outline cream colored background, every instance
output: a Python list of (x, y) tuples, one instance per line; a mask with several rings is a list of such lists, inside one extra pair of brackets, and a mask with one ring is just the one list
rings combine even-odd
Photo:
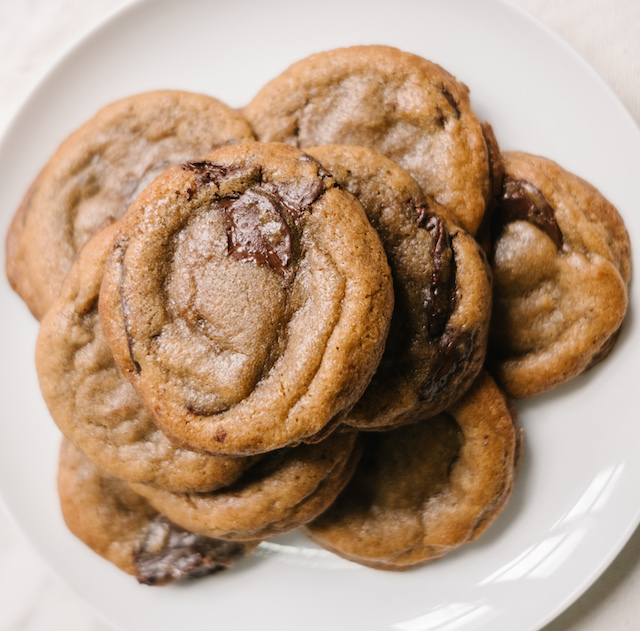
[[(132, 0), (0, 0), (0, 132), (5, 127), (30, 90), (62, 54), (105, 16), (125, 5)], [(605, 78), (640, 125), (640, 0), (512, 0), (569, 42)], [(7, 516), (0, 512), (0, 631), (111, 631), (64, 585), (52, 577)], [(614, 562), (590, 590), (562, 615), (546, 627), (543, 631), (638, 631), (640, 623), (640, 531), (637, 531)]]

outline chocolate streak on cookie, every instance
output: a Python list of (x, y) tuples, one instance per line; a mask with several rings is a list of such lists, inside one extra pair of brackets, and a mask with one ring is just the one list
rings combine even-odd
[(494, 217), (501, 197), (504, 177), (504, 163), (502, 158), (502, 154), (490, 124), (484, 121), (481, 126), (487, 150), (489, 171), (489, 176), (491, 184), (490, 194), (487, 200), (484, 214), (475, 235), (475, 239), (487, 257), (491, 257)]
[(227, 223), (228, 255), (237, 260), (253, 260), (259, 265), (267, 265), (277, 273), (284, 277), (291, 258), (291, 232), (283, 214), (282, 205), (276, 197), (259, 188), (250, 188), (234, 201), (222, 204)]
[(173, 582), (184, 578), (193, 579), (205, 576), (227, 568), (244, 555), (245, 545), (239, 542), (217, 540), (190, 532), (175, 525), (162, 515), (158, 515), (149, 525), (145, 538), (134, 555), (134, 560), (138, 582), (149, 585), (161, 585)]
[(456, 297), (455, 284), (455, 264), (451, 238), (442, 219), (428, 210), (425, 205), (416, 205), (415, 209), (418, 214), (418, 225), (430, 232), (434, 241), (433, 267), (431, 280), (424, 304), (427, 330), (432, 338), (439, 338), (443, 333), (450, 316), (455, 306)]
[(451, 377), (457, 373), (461, 367), (468, 363), (474, 348), (473, 340), (470, 334), (462, 331), (452, 332), (447, 329), (438, 341), (438, 351), (431, 365), (428, 376), (422, 384), (419, 394), (420, 400), (428, 400), (432, 399), (445, 389)]
[(413, 205), (418, 216), (418, 224), (430, 232), (434, 240), (434, 249), (432, 277), (424, 304), (427, 321), (426, 325), (429, 335), (437, 341), (437, 351), (434, 356), (429, 372), (420, 389), (419, 397), (422, 401), (432, 399), (445, 389), (451, 377), (457, 373), (461, 365), (465, 364), (470, 358), (473, 348), (471, 336), (464, 332), (453, 332), (446, 327), (456, 304), (456, 291), (455, 262), (452, 239), (442, 219), (428, 210), (424, 205)]
[(317, 176), (322, 179), (328, 177), (332, 177), (332, 175), (325, 167), (321, 165), (321, 163), (312, 156), (305, 153), (300, 158), (300, 162), (307, 162), (315, 163), (318, 169), (317, 172)]
[(208, 161), (202, 161), (198, 162), (189, 162), (182, 165), (183, 170), (191, 171), (195, 173), (197, 177), (196, 185), (201, 186), (209, 183), (220, 184), (224, 178), (240, 170), (243, 167), (227, 167)]
[(303, 212), (312, 204), (322, 196), (325, 190), (324, 180), (320, 178), (302, 185), (282, 187), (278, 189), (283, 202), (286, 206), (296, 214), (296, 218), (300, 218)]
[[(318, 163), (318, 179), (301, 183), (290, 183), (279, 185), (268, 183), (263, 185), (263, 188), (278, 197), (296, 223), (302, 219), (304, 211), (322, 196), (326, 190), (324, 179), (332, 175)], [(316, 162), (310, 155), (310, 161)]]
[(504, 180), (504, 164), (501, 151), (491, 125), (486, 121), (480, 124), (487, 149), (489, 172), (489, 176), (491, 184), (491, 196), (489, 204), (495, 203), (500, 196)]
[(559, 250), (562, 246), (563, 236), (555, 218), (553, 210), (540, 190), (532, 184), (522, 179), (516, 179), (506, 176), (503, 182), (502, 194), (496, 216), (497, 225), (495, 231), (495, 237), (498, 230), (508, 223), (520, 220), (529, 222), (535, 225), (548, 235)]
[[(300, 183), (275, 184), (262, 181), (262, 170), (259, 165), (226, 167), (209, 161), (183, 163), (182, 168), (196, 174), (196, 186), (203, 186), (210, 183), (220, 185), (226, 180), (233, 177), (239, 179), (239, 190), (234, 194), (220, 197), (217, 201), (225, 216), (229, 256), (237, 260), (252, 260), (259, 265), (266, 265), (282, 276), (286, 277), (291, 259), (292, 237), (288, 217), (295, 224), (299, 223), (308, 207), (324, 194), (325, 189), (324, 178), (329, 175), (318, 163), (318, 178)], [(193, 189), (188, 189), (189, 200), (194, 196)], [(242, 175), (246, 176), (241, 183)]]

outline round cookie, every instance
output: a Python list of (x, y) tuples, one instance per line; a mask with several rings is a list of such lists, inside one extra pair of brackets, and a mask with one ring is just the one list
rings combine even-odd
[(341, 188), (353, 194), (362, 204), (369, 220), (378, 233), (386, 252), (394, 282), (395, 308), (384, 353), (378, 369), (366, 391), (345, 419), (345, 423), (361, 429), (382, 429), (434, 415), (446, 408), (468, 388), (482, 367), (485, 355), (491, 307), (491, 285), (489, 268), (484, 255), (473, 238), (445, 218), (447, 213), (432, 199), (426, 197), (415, 180), (393, 161), (370, 149), (353, 146), (327, 145), (308, 150), (336, 179)]
[(327, 144), (355, 145), (371, 148), (389, 157), (405, 169), (425, 191), (455, 216), (459, 224), (473, 235), (478, 230), (492, 193), (491, 147), (495, 142), (490, 126), (483, 127), (471, 109), (467, 87), (438, 65), (415, 55), (385, 46), (358, 46), (328, 51), (313, 55), (296, 63), (261, 89), (243, 112), (260, 141), (281, 141), (303, 148)]
[(184, 530), (161, 515), (142, 498), (131, 490), (126, 483), (101, 471), (79, 450), (66, 440), (61, 449), (58, 477), (58, 487), (63, 518), (71, 532), (98, 554), (129, 574), (135, 575), (139, 582), (150, 585), (162, 585), (186, 578), (194, 579), (225, 569), (256, 548), (257, 542), (235, 542), (215, 540)]
[(126, 98), (105, 107), (62, 143), (30, 188), (10, 227), (7, 240), (7, 275), (12, 286), (25, 301), (35, 316), (40, 320), (56, 298), (75, 254), (108, 216), (119, 218), (144, 186), (169, 165), (196, 158), (227, 142), (253, 140), (253, 135), (247, 123), (240, 114), (212, 97), (180, 91), (154, 91)]
[(132, 488), (172, 521), (191, 531), (210, 537), (243, 541), (267, 538), (292, 530), (316, 517), (330, 505), (351, 477), (361, 454), (357, 432), (336, 432), (318, 444), (304, 445), (267, 455), (236, 483), (223, 489), (203, 494), (177, 494), (134, 483)]
[(361, 460), (350, 482), (335, 502), (324, 514), (305, 526), (305, 532), (321, 546), (350, 560), (378, 569), (403, 570), (426, 563), (478, 538), (501, 512), (513, 488), (514, 475), (521, 448), (521, 435), (509, 405), (488, 374), (483, 371), (467, 393), (447, 412), (388, 432), (368, 434)]
[(567, 381), (606, 356), (612, 349), (627, 308), (627, 286), (630, 276), (630, 241), (622, 220), (616, 209), (593, 186), (549, 160), (521, 152), (504, 153), (505, 176), (503, 190), (493, 221), (493, 251), (491, 262), (494, 278), (494, 309), (490, 331), (490, 361), (496, 378), (512, 397), (528, 397), (551, 389)]
[(315, 441), (335, 427), (361, 395), (380, 362), (393, 308), (393, 291), (389, 267), (380, 241), (357, 200), (337, 186), (334, 179), (313, 158), (288, 145), (256, 143), (223, 147), (200, 161), (169, 169), (143, 192), (127, 212), (116, 235), (114, 250), (108, 260), (100, 296), (100, 317), (118, 367), (134, 385), (160, 428), (175, 440), (193, 448), (221, 454), (242, 455), (260, 453), (305, 441)]
[(256, 457), (242, 458), (221, 457), (191, 451), (175, 445), (157, 428), (133, 387), (117, 369), (110, 349), (102, 331), (98, 313), (98, 296), (106, 260), (112, 248), (113, 237), (118, 228), (115, 222), (97, 233), (82, 249), (63, 285), (61, 294), (42, 321), (36, 347), (36, 365), (43, 396), (56, 423), (64, 435), (86, 453), (100, 468), (117, 477), (132, 481), (152, 484), (175, 491), (208, 491), (232, 483), (255, 461)]

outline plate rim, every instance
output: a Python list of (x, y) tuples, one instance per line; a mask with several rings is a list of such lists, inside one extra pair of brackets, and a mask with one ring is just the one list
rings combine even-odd
[[(112, 10), (92, 25), (71, 43), (46, 69), (17, 105), (13, 113), (2, 130), (0, 137), (0, 155), (5, 150), (5, 146), (25, 115), (25, 109), (39, 98), (39, 94), (72, 57), (99, 33), (109, 28), (119, 20), (126, 19), (126, 15), (137, 11), (141, 6), (154, 4), (154, 0), (128, 0), (126, 4)], [(640, 124), (632, 115), (621, 99), (598, 71), (570, 44), (548, 25), (513, 0), (482, 0), (488, 4), (496, 5), (514, 13), (532, 24), (561, 46), (573, 61), (581, 65), (608, 95), (609, 100), (616, 105), (619, 115), (623, 116), (633, 127), (640, 147)], [(640, 505), (635, 510), (635, 518), (627, 524), (615, 545), (609, 547), (609, 551), (591, 571), (579, 581), (560, 603), (529, 631), (538, 631), (551, 622), (564, 612), (592, 587), (626, 546), (640, 524)], [(74, 585), (69, 583), (51, 561), (38, 542), (28, 536), (18, 518), (8, 504), (0, 487), (0, 508), (14, 527), (36, 552), (38, 556), (52, 575), (66, 584), (84, 602), (89, 606), (94, 614), (112, 627), (114, 622), (85, 597)], [(628, 288), (630, 297), (633, 284), (633, 278)], [(5, 219), (12, 219), (9, 214)], [(632, 319), (628, 313), (627, 318)]]

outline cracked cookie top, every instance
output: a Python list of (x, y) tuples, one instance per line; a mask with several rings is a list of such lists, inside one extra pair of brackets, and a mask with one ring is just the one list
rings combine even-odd
[(240, 114), (223, 103), (209, 96), (187, 92), (165, 90), (134, 95), (106, 106), (62, 143), (33, 183), (13, 221), (7, 238), (7, 274), (11, 283), (38, 319), (42, 318), (59, 293), (62, 283), (76, 253), (107, 217), (120, 218), (137, 195), (153, 178), (170, 165), (194, 159), (229, 141), (248, 141), (254, 138), (248, 124)]
[(123, 218), (107, 264), (100, 297), (100, 316), (117, 364), (135, 387), (160, 428), (180, 443), (214, 453), (241, 455), (263, 452), (303, 441), (314, 441), (334, 428), (363, 392), (380, 360), (393, 308), (392, 283), (385, 253), (359, 202), (338, 187), (333, 177), (312, 157), (288, 145), (255, 143), (223, 147), (201, 160), (169, 169), (142, 193)]
[(199, 578), (225, 569), (256, 548), (258, 542), (236, 542), (217, 540), (188, 531), (169, 521), (140, 496), (130, 489), (127, 483), (99, 469), (81, 451), (65, 440), (61, 448), (58, 475), (58, 488), (62, 513), (67, 526), (80, 540), (97, 553), (124, 571), (135, 576), (139, 582), (149, 585), (164, 585), (178, 580)]
[(148, 500), (157, 510), (182, 527), (205, 536), (231, 540), (248, 541), (274, 536), (294, 529), (316, 517), (330, 506), (352, 475), (362, 453), (358, 432), (335, 432), (320, 443), (279, 450), (268, 454), (232, 485), (207, 493), (173, 493), (139, 484), (132, 484), (133, 489)]
[(326, 145), (307, 150), (332, 173), (342, 188), (353, 194), (362, 204), (373, 227), (377, 230), (387, 254), (394, 282), (395, 308), (384, 354), (378, 369), (365, 393), (346, 418), (345, 423), (363, 429), (382, 429), (408, 422), (441, 412), (468, 388), (480, 370), (485, 356), (491, 304), (490, 274), (485, 257), (472, 237), (447, 219), (447, 212), (432, 198), (426, 196), (413, 178), (391, 160), (370, 149), (352, 146)]
[(428, 562), (478, 538), (490, 525), (502, 510), (511, 494), (522, 448), (522, 437), (512, 407), (488, 374), (483, 371), (465, 394), (447, 412), (389, 431), (365, 435), (364, 452), (352, 479), (327, 511), (305, 526), (306, 533), (320, 545), (346, 558), (371, 567), (389, 570), (402, 570)]
[(118, 229), (118, 223), (114, 222), (101, 230), (84, 246), (66, 278), (60, 295), (47, 313), (41, 324), (36, 347), (36, 364), (42, 394), (52, 416), (61, 432), (85, 453), (105, 472), (129, 481), (149, 484), (173, 491), (208, 491), (233, 483), (257, 457), (240, 458), (222, 457), (186, 449), (170, 441), (155, 424), (133, 387), (116, 367), (111, 350), (104, 336), (98, 313), (98, 297), (106, 260), (112, 248), (113, 238)]
[(296, 63), (261, 89), (243, 112), (260, 141), (281, 141), (303, 148), (327, 144), (356, 145), (373, 149), (397, 162), (419, 183), (423, 190), (454, 215), (458, 224), (474, 235), (478, 228), (493, 193), (491, 154), (495, 140), (489, 126), (482, 126), (471, 108), (467, 87), (440, 66), (418, 56), (389, 47), (376, 45), (337, 49), (316, 54)]
[(627, 308), (627, 287), (631, 271), (630, 242), (623, 221), (615, 208), (595, 187), (548, 159), (520, 152), (504, 153), (505, 176), (501, 197), (492, 221), (492, 266), (494, 278), (494, 311), (491, 324), (489, 360), (499, 382), (513, 397), (527, 397), (552, 389), (604, 358), (612, 349)]

